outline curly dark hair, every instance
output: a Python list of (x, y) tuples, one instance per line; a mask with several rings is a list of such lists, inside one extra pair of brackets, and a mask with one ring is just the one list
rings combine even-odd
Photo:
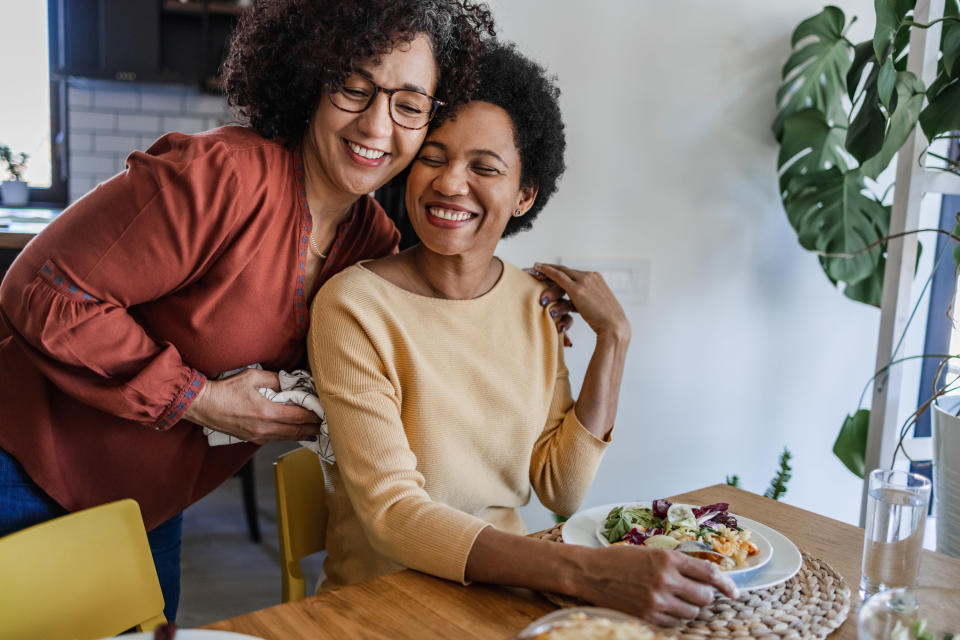
[(291, 150), (300, 143), (323, 91), (335, 91), (360, 63), (387, 54), (396, 46), (410, 42), (422, 33), (429, 37), (439, 72), (436, 96), (453, 107), (467, 100), (477, 81), (476, 67), (486, 39), (494, 36), (494, 22), (489, 8), (472, 0), (259, 0), (252, 11), (241, 19), (234, 34), (224, 68), (224, 84), (229, 102), (253, 129), (265, 137), (279, 140)]
[(558, 182), (565, 169), (564, 154), (566, 144), (563, 122), (558, 100), (560, 91), (556, 84), (556, 77), (548, 74), (544, 67), (519, 53), (514, 44), (490, 42), (480, 61), (479, 81), (471, 100), (491, 103), (504, 109), (512, 121), (514, 132), (514, 139), (521, 161), (521, 187), (538, 187), (538, 195), (530, 210), (522, 217), (511, 217), (501, 237), (508, 237), (520, 231), (531, 229), (534, 220), (558, 187)]

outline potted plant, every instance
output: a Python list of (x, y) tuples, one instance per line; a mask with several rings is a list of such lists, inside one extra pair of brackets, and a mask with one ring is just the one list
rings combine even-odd
[(6, 170), (12, 179), (0, 183), (0, 195), (5, 206), (23, 206), (28, 203), (29, 195), (28, 186), (26, 182), (21, 179), (29, 158), (28, 154), (21, 152), (16, 154), (12, 152), (9, 146), (0, 145), (0, 160), (6, 164)]
[[(912, 18), (916, 0), (875, 0), (876, 25), (873, 38), (855, 45), (845, 36), (852, 22), (834, 5), (803, 21), (792, 34), (793, 52), (782, 69), (782, 83), (777, 93), (778, 112), (772, 127), (780, 146), (778, 165), (780, 195), (789, 221), (797, 233), (800, 245), (816, 254), (827, 277), (850, 299), (880, 307), (891, 209), (877, 180), (918, 125), (930, 145), (941, 139), (957, 138), (960, 130), (960, 13), (957, 0), (945, 0), (943, 18), (922, 25)], [(845, 420), (832, 451), (853, 472), (863, 478), (870, 410), (859, 408)], [(907, 68), (908, 45), (912, 29), (927, 29), (937, 23), (942, 24), (937, 72), (929, 87)], [(917, 418), (942, 394), (955, 388), (946, 383), (934, 389), (929, 400), (921, 405), (901, 431), (901, 441)], [(939, 162), (937, 169), (960, 175), (960, 161), (934, 152), (928, 146), (925, 158)], [(883, 376), (891, 366), (911, 358), (934, 357), (942, 359), (941, 371), (948, 360), (960, 356), (947, 354), (922, 354), (893, 361), (870, 380)], [(960, 241), (960, 223), (937, 231)], [(960, 246), (953, 250), (954, 261), (960, 266)]]

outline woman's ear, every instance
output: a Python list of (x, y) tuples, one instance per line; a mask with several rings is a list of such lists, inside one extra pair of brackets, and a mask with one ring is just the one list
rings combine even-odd
[(524, 215), (534, 204), (538, 191), (538, 186), (534, 185), (529, 187), (521, 187), (519, 194), (519, 200), (516, 209), (522, 212), (517, 217)]

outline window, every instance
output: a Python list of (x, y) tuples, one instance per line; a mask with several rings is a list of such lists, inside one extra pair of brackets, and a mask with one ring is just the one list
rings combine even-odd
[(4, 98), (0, 103), (0, 143), (9, 146), (14, 153), (25, 152), (30, 156), (23, 177), (30, 187), (30, 202), (64, 203), (66, 199), (65, 168), (60, 158), (63, 147), (63, 130), (61, 115), (65, 89), (62, 83), (50, 77), (51, 36), (56, 33), (55, 3), (45, 2), (14, 0), (0, 0), (0, 39), (7, 54), (7, 60), (0, 68), (0, 86), (4, 87)]

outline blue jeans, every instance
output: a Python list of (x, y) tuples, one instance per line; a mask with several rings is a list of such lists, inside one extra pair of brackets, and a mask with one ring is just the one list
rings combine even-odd
[[(65, 510), (30, 479), (20, 464), (4, 450), (0, 448), (0, 537), (66, 514)], [(169, 622), (175, 621), (178, 606), (180, 589), (180, 556), (182, 532), (182, 514), (177, 514), (147, 534), (165, 603), (164, 614)]]

